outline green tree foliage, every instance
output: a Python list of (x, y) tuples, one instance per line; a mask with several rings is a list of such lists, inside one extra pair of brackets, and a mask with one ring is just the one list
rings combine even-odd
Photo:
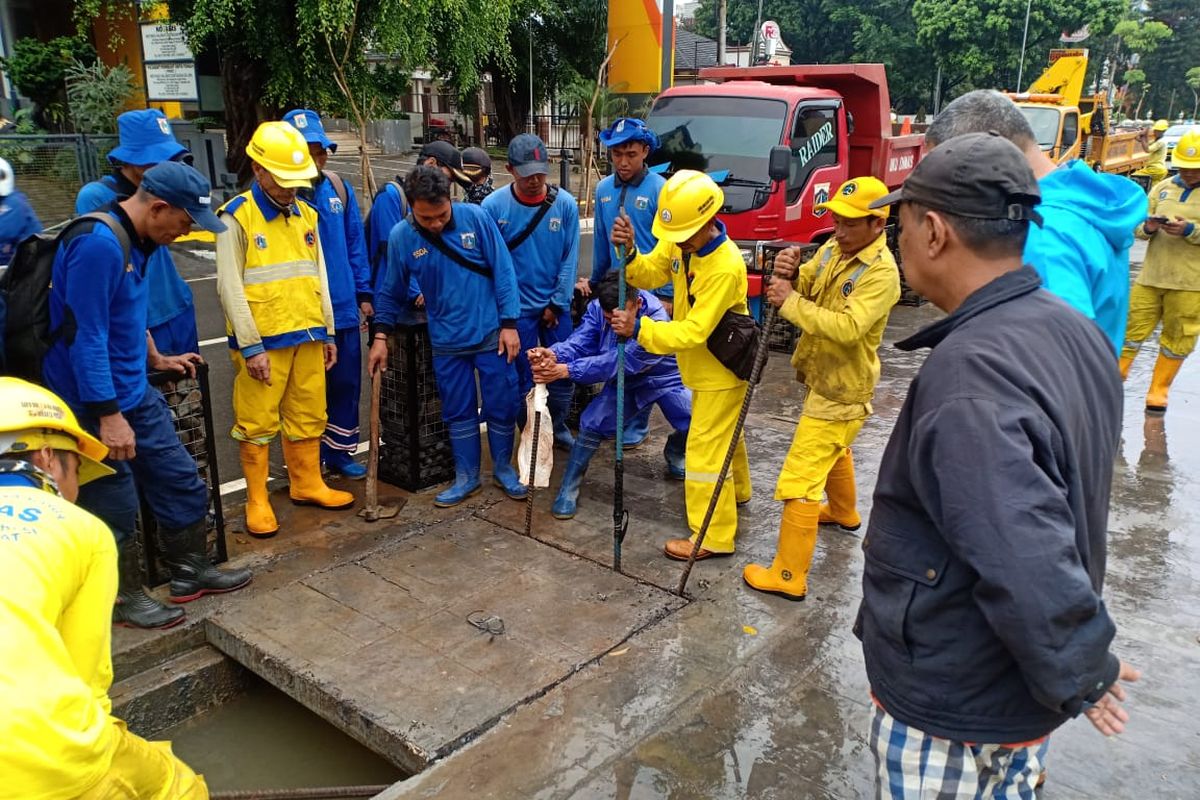
[(65, 78), (68, 109), (71, 121), (76, 132), (93, 134), (114, 133), (118, 130), (114, 110), (124, 109), (140, 92), (136, 79), (130, 69), (124, 65), (109, 67), (99, 62), (91, 64), (76, 61), (68, 67)]
[(1173, 120), (1188, 113), (1187, 99), (1192, 97), (1192, 90), (1187, 81), (1188, 70), (1196, 65), (1200, 47), (1200, 4), (1193, 0), (1150, 0), (1145, 18), (1162, 23), (1172, 31), (1172, 35), (1160, 41), (1157, 48), (1142, 58), (1138, 66), (1145, 71), (1150, 88), (1145, 109), (1160, 118), (1170, 116)]
[(1195, 66), (1185, 72), (1185, 81), (1187, 85), (1191, 90), (1193, 95), (1193, 105), (1192, 118), (1195, 119), (1200, 108), (1200, 66)]
[(19, 38), (13, 45), (11, 58), (0, 58), (0, 62), (20, 93), (30, 98), (36, 106), (35, 119), (45, 127), (62, 117), (61, 109), (65, 96), (65, 78), (71, 65), (76, 61), (91, 65), (96, 59), (95, 51), (85, 39), (77, 36), (63, 36), (44, 42), (31, 37)]

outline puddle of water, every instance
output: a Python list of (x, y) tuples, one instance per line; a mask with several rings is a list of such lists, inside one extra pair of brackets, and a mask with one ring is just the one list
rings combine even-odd
[(163, 731), (156, 739), (171, 740), (174, 752), (205, 777), (211, 790), (323, 787), (395, 783), (407, 775), (266, 682), (256, 682), (249, 691), (228, 703)]

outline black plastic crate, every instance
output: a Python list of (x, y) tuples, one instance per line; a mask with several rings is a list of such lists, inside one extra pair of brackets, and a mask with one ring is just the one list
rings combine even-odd
[(898, 242), (899, 226), (890, 220), (886, 230), (888, 248), (893, 254), (899, 269), (901, 294), (897, 304), (906, 306), (919, 307), (925, 304), (927, 300), (908, 285), (905, 279)]
[(601, 390), (604, 384), (580, 384), (576, 383), (574, 389), (571, 404), (567, 419), (567, 426), (573, 430), (578, 431), (581, 414), (587, 406)]
[(454, 468), (447, 427), (442, 419), (441, 404), (433, 372), (432, 354), (426, 324), (422, 321), (397, 326), (390, 340), (388, 369), (383, 376), (381, 390), (381, 440), (378, 476), (384, 481), (409, 491), (420, 491), (454, 478)]
[[(208, 364), (199, 364), (196, 378), (180, 378), (177, 373), (154, 372), (148, 376), (151, 384), (164, 395), (180, 440), (195, 462), (200, 476), (209, 489), (207, 546), (209, 556), (216, 564), (227, 560), (224, 520), (220, 494), (220, 482), (216, 455), (212, 411), (212, 400), (208, 377)], [(143, 499), (138, 524), (139, 561), (150, 586), (166, 583), (170, 575), (162, 563), (157, 540), (157, 521)]]
[[(776, 352), (792, 354), (802, 332), (789, 321), (776, 314), (768, 341), (768, 350)], [(769, 276), (773, 271), (773, 264), (775, 255), (790, 245), (781, 243), (777, 245), (769, 244), (763, 245), (763, 262), (760, 270), (765, 276)], [(801, 252), (802, 263), (816, 253), (819, 245), (806, 245), (801, 247)], [(766, 300), (765, 295), (762, 300), (764, 312)]]

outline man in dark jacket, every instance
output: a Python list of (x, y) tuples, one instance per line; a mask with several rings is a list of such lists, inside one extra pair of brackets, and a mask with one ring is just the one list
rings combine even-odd
[(1021, 257), (1030, 222), (1040, 223), (1038, 184), (1018, 148), (995, 134), (980, 133), (950, 139), (926, 157), (900, 189), (876, 203), (900, 202), (902, 259), (909, 284), (950, 315), (897, 345), (903, 350), (932, 349), (912, 384), (883, 458), (866, 539), (863, 598), (855, 630), (863, 644), (867, 672), (877, 709), (871, 733), (881, 797), (1030, 798), (1042, 774), (1048, 734), (1082, 710), (1105, 735), (1123, 731), (1122, 682), (1139, 676), (1109, 651), (1116, 630), (1101, 599), (1112, 466), (1120, 434), (1122, 394), (1110, 344), (1098, 327), (1041, 287), (1038, 275)]

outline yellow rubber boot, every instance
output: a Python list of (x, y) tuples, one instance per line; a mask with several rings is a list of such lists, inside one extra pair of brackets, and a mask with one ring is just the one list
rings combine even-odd
[(828, 502), (820, 506), (819, 524), (834, 524), (848, 531), (857, 531), (861, 525), (861, 518), (856, 509), (856, 487), (852, 453), (850, 448), (846, 448), (833, 467), (828, 475), (825, 488)]
[(1123, 351), (1119, 359), (1119, 369), (1122, 381), (1126, 380), (1132, 364), (1137, 354), (1135, 350), (1135, 352), (1127, 354)]
[(298, 505), (314, 505), (333, 510), (350, 508), (355, 502), (354, 496), (348, 492), (332, 489), (326, 485), (321, 474), (319, 452), (321, 441), (317, 438), (295, 441), (291, 441), (283, 438), (283, 451), (289, 474), (289, 492), (292, 502)]
[(245, 510), (247, 534), (259, 538), (270, 538), (278, 532), (278, 524), (269, 500), (267, 485), (269, 474), (269, 446), (244, 441), (240, 443), (240, 458), (246, 483), (247, 499)]
[(1153, 373), (1149, 390), (1146, 397), (1146, 412), (1162, 414), (1167, 410), (1168, 395), (1169, 389), (1178, 373), (1184, 359), (1170, 357), (1160, 352), (1157, 359)]
[(788, 500), (785, 504), (782, 517), (777, 552), (770, 568), (755, 564), (746, 565), (743, 572), (744, 581), (752, 588), (762, 592), (773, 593), (794, 601), (804, 600), (807, 592), (807, 576), (814, 552), (818, 529), (819, 507), (818, 503), (801, 500)]

